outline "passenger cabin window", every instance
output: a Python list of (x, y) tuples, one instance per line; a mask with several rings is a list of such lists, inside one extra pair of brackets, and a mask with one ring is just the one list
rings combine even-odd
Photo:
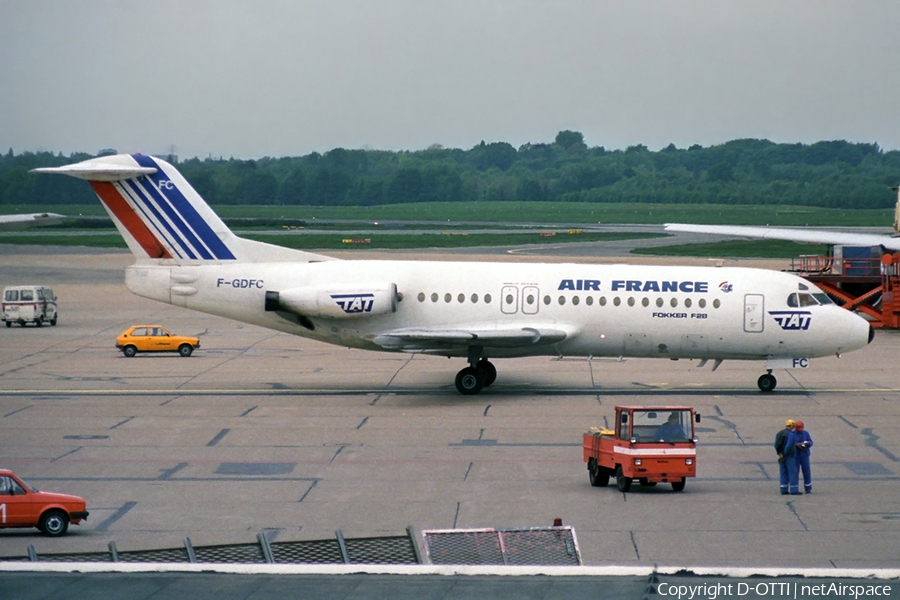
[(18, 290), (7, 290), (5, 294), (5, 301), (7, 301), (11, 302), (18, 301)]
[(23, 301), (33, 301), (34, 299), (34, 294), (33, 290), (22, 290), (20, 293), (20, 299)]

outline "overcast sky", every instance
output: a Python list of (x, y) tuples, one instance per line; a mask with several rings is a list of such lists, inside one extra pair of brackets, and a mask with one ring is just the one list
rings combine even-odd
[(433, 144), (467, 149), (480, 142), (550, 142), (563, 128), (583, 132), (587, 145), (618, 149), (641, 143), (653, 150), (666, 146), (713, 145), (743, 137), (807, 143), (836, 139), (877, 143), (886, 149), (900, 149), (900, 2), (893, 0), (844, 1), (816, 0), (605, 1), (451, 0), (258, 0), (0, 0), (0, 151), (96, 152), (104, 147), (126, 152), (164, 153), (174, 144), (180, 156), (262, 157), (326, 152), (336, 147), (418, 151)]

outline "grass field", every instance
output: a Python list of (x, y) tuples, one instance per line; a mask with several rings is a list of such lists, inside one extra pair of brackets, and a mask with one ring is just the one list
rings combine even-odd
[[(516, 246), (528, 244), (557, 244), (569, 242), (598, 242), (628, 239), (643, 239), (665, 237), (665, 234), (641, 233), (588, 233), (576, 235), (561, 234), (553, 236), (543, 236), (537, 233), (445, 235), (433, 234), (407, 235), (383, 235), (347, 236), (337, 232), (333, 235), (312, 235), (268, 234), (254, 233), (241, 236), (246, 238), (291, 248), (304, 250), (371, 249), (457, 248), (487, 246)], [(44, 234), (38, 233), (18, 234), (10, 233), (0, 234), (0, 243), (28, 245), (85, 246), (95, 247), (126, 248), (125, 242), (118, 233), (100, 233), (93, 231), (84, 233)]]
[[(569, 242), (599, 242), (629, 239), (644, 239), (665, 237), (661, 234), (621, 233), (602, 233), (571, 235), (541, 236), (535, 233), (444, 235), (427, 234), (419, 235), (365, 235), (366, 243), (346, 243), (347, 236), (315, 235), (257, 234), (243, 236), (248, 238), (290, 248), (313, 251), (391, 249), (487, 247), (496, 246), (518, 246), (530, 244), (563, 244)], [(635, 249), (632, 253), (644, 255), (736, 258), (790, 258), (806, 254), (825, 254), (828, 246), (804, 244), (778, 240), (741, 240)], [(30, 233), (26, 235), (11, 233), (0, 233), (0, 244), (56, 246), (82, 246), (125, 249), (127, 245), (118, 233), (93, 232), (54, 234)]]
[[(302, 250), (452, 248), (593, 242), (660, 237), (660, 234), (604, 233), (562, 234), (546, 237), (519, 229), (525, 224), (562, 227), (579, 224), (660, 224), (670, 222), (787, 226), (889, 226), (893, 219), (893, 210), (840, 210), (808, 207), (654, 204), (607, 204), (523, 202), (477, 202), (388, 205), (373, 207), (221, 206), (215, 209), (223, 219), (258, 219), (257, 223), (232, 223), (235, 229), (251, 227), (257, 231), (240, 234), (252, 239)], [(764, 258), (782, 258), (826, 252), (825, 245), (806, 245), (783, 241), (757, 240), (753, 241), (728, 241), (639, 249), (634, 253), (647, 255)], [(0, 233), (0, 243), (125, 248), (125, 243), (117, 233), (96, 221), (82, 231), (74, 218), (67, 227), (47, 228), (47, 234), (37, 231)], [(16, 211), (0, 209), (0, 213), (55, 212), (71, 216), (106, 216), (100, 202), (87, 206), (18, 206)], [(510, 227), (514, 232), (503, 234), (437, 235), (448, 221), (480, 222), (482, 225), (465, 225), (467, 229)], [(435, 231), (431, 234), (379, 235), (379, 229), (402, 227), (397, 224), (386, 224), (382, 221), (428, 221), (430, 225), (414, 225), (418, 229)], [(304, 224), (305, 229), (334, 231), (334, 235), (292, 235), (283, 231), (282, 220)], [(358, 220), (363, 222), (350, 224), (315, 223), (319, 220)], [(348, 237), (369, 239), (367, 243), (344, 243)], [(259, 233), (260, 220), (265, 220), (264, 227), (272, 230), (273, 234)], [(341, 230), (364, 230), (365, 234), (345, 234)]]
[[(223, 205), (213, 207), (222, 218), (257, 218), (303, 220), (324, 219), (398, 220), (453, 221), (477, 221), (495, 223), (573, 224), (577, 223), (630, 224), (694, 223), (787, 226), (890, 226), (893, 221), (893, 209), (865, 210), (831, 209), (811, 207), (755, 205), (738, 206), (724, 205), (516, 202), (449, 202), (444, 203), (404, 204), (367, 207), (240, 206)], [(94, 205), (24, 205), (13, 207), (0, 206), (0, 214), (55, 212), (69, 216), (106, 214), (99, 202)]]

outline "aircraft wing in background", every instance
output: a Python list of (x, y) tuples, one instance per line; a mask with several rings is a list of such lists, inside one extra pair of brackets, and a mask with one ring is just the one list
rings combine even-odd
[(11, 215), (0, 215), (0, 231), (12, 229), (18, 229), (41, 226), (54, 225), (60, 224), (65, 216), (54, 213), (31, 213), (33, 214)]
[(693, 224), (665, 224), (665, 231), (697, 233), (743, 237), (786, 240), (807, 243), (817, 243), (852, 246), (882, 246), (887, 250), (900, 251), (900, 238), (887, 235), (860, 233), (844, 231), (807, 228), (787, 228), (752, 226), (705, 225)]

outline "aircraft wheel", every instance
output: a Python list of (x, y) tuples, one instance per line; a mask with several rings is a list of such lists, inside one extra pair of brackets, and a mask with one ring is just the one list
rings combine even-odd
[(482, 359), (477, 364), (475, 368), (483, 373), (484, 387), (490, 386), (496, 379), (497, 375), (497, 371), (495, 366), (487, 360)]
[(671, 483), (673, 491), (680, 492), (684, 490), (686, 482), (686, 478), (681, 478), (681, 481), (675, 481)]
[(616, 466), (616, 480), (617, 488), (622, 492), (628, 492), (630, 489), (632, 481), (631, 479), (624, 476), (623, 471), (621, 465)]
[(761, 391), (767, 393), (772, 392), (775, 388), (777, 384), (777, 380), (770, 372), (759, 377), (758, 382), (758, 386)]
[(457, 374), (455, 382), (458, 390), (461, 394), (468, 395), (473, 395), (478, 393), (484, 386), (484, 376), (480, 371), (472, 367), (466, 367)]

